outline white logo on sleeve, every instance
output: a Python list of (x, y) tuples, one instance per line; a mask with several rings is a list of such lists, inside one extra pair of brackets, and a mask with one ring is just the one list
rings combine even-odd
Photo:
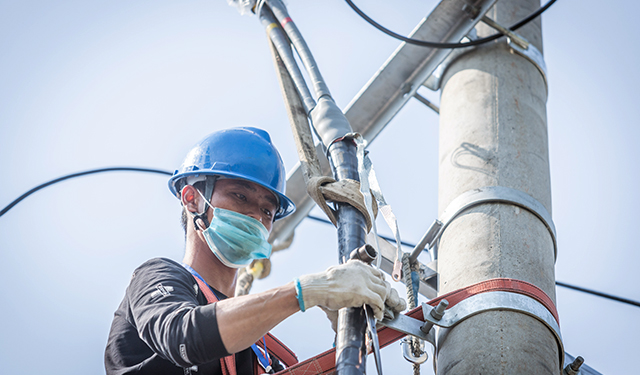
[(160, 296), (160, 295), (165, 296), (169, 295), (174, 289), (172, 286), (165, 286), (160, 283), (156, 285), (156, 291), (154, 291), (151, 295), (152, 299), (153, 298)]

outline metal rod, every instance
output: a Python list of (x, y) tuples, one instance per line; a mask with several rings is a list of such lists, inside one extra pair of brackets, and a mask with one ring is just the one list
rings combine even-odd
[(415, 98), (425, 105), (430, 108), (434, 111), (439, 114), (440, 112), (439, 107), (418, 93), (416, 92), (414, 95)]
[(504, 34), (520, 47), (524, 49), (528, 48), (529, 44), (528, 42), (516, 34), (512, 31), (505, 27), (504, 27), (485, 15), (481, 19), (484, 23), (497, 30)]

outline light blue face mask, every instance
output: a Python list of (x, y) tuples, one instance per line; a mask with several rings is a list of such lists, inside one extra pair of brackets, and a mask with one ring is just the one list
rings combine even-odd
[(273, 247), (268, 243), (267, 239), (269, 234), (266, 228), (257, 220), (248, 216), (229, 210), (218, 208), (213, 208), (213, 217), (208, 228), (203, 231), (204, 237), (212, 251), (222, 263), (229, 267), (238, 268), (249, 265), (253, 259), (269, 258)]

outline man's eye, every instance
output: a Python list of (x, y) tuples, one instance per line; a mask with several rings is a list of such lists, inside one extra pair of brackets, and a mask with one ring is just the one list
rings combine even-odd
[(268, 216), (269, 217), (271, 217), (273, 215), (271, 210), (265, 209), (263, 209), (264, 214)]
[(245, 201), (246, 199), (246, 198), (243, 194), (237, 193), (235, 193), (236, 197), (241, 200)]

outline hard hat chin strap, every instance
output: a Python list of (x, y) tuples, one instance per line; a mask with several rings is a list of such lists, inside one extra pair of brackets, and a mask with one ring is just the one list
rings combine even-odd
[[(210, 203), (214, 189), (215, 183), (218, 177), (219, 176), (206, 176), (205, 183), (205, 192), (203, 197), (205, 201), (205, 208), (202, 213), (192, 213), (194, 226), (198, 230), (203, 230), (207, 229), (210, 225), (207, 216), (207, 206), (211, 207)], [(199, 225), (198, 220), (202, 220), (204, 224), (204, 228)], [(209, 197), (208, 199), (204, 197)]]

